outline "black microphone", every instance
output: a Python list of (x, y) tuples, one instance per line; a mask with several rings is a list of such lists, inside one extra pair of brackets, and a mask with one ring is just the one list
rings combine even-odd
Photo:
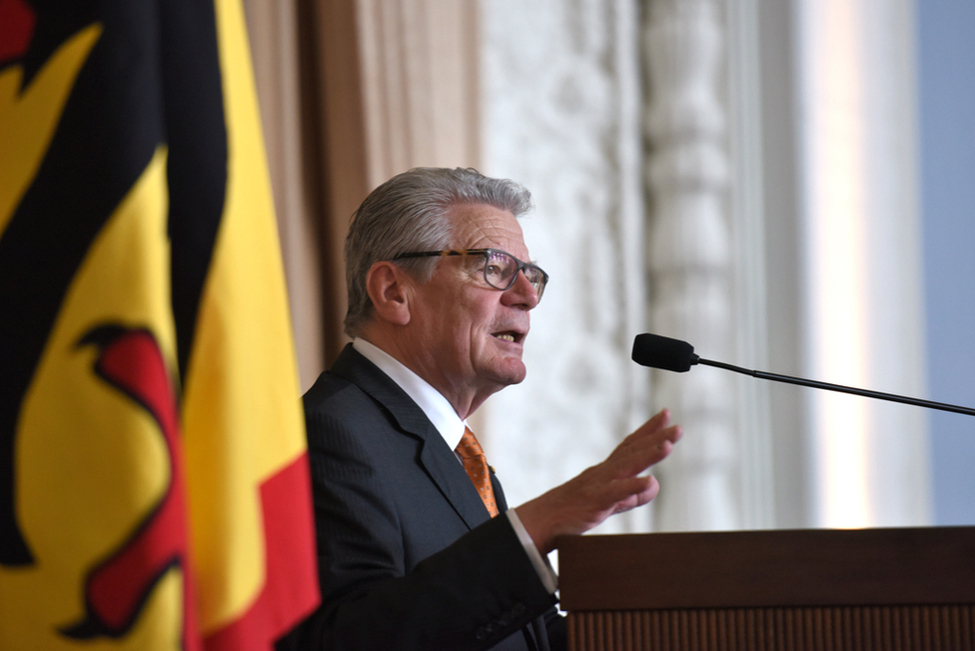
[(632, 358), (636, 363), (649, 367), (679, 372), (686, 372), (694, 365), (701, 364), (725, 369), (763, 379), (846, 393), (969, 415), (975, 415), (975, 409), (892, 394), (845, 386), (744, 368), (725, 363), (704, 359), (695, 354), (693, 346), (687, 342), (654, 334), (645, 333), (635, 336), (632, 352)]

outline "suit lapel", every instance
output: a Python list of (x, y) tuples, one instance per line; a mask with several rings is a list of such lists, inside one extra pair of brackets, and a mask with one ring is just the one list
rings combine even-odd
[(492, 488), (494, 492), (495, 500), (499, 510), (499, 513), (504, 513), (507, 509), (507, 505), (503, 490), (500, 482), (492, 468), (491, 473)]
[[(392, 417), (401, 433), (420, 440), (419, 464), (470, 529), (491, 519), (462, 466), (443, 438), (416, 403), (390, 378), (349, 344), (329, 371), (357, 385), (370, 396)], [(495, 490), (500, 493), (497, 481), (494, 481)]]

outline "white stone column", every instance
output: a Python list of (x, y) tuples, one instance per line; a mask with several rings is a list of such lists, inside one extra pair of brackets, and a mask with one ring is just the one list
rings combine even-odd
[[(727, 211), (728, 157), (726, 151), (726, 118), (721, 96), (724, 66), (724, 41), (717, 3), (710, 0), (656, 0), (645, 3), (644, 60), (647, 72), (648, 102), (645, 123), (651, 212), (647, 264), (651, 280), (650, 322), (655, 333), (690, 341), (704, 357), (717, 360), (731, 359), (733, 336), (731, 239)], [(657, 473), (671, 488), (658, 499), (655, 527), (664, 530), (696, 530), (729, 529), (739, 527), (739, 505), (735, 497), (736, 450), (734, 385), (726, 372), (699, 367), (686, 374), (655, 372), (653, 378), (653, 403), (669, 407), (689, 433)]]

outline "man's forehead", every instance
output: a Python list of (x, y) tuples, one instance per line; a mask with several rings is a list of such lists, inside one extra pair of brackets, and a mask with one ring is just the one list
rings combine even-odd
[(458, 204), (450, 212), (456, 246), (469, 248), (478, 247), (500, 247), (516, 245), (524, 249), (523, 232), (517, 220), (510, 211), (504, 210), (488, 204)]

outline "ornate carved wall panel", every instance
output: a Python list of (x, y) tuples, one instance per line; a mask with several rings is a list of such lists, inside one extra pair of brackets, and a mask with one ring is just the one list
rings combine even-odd
[[(484, 407), (487, 451), (505, 484), (510, 503), (518, 504), (569, 478), (606, 455), (622, 437), (656, 410), (647, 395), (648, 371), (629, 361), (633, 336), (646, 329), (645, 213), (641, 180), (638, 6), (631, 1), (493, 0), (482, 4), (483, 64), (483, 156), (485, 173), (512, 178), (529, 186), (535, 197), (536, 211), (521, 221), (531, 254), (552, 276), (544, 299), (532, 315), (532, 329), (526, 345), (527, 381), (493, 396)], [(631, 515), (613, 518), (599, 530), (647, 530), (651, 511), (642, 508)]]

